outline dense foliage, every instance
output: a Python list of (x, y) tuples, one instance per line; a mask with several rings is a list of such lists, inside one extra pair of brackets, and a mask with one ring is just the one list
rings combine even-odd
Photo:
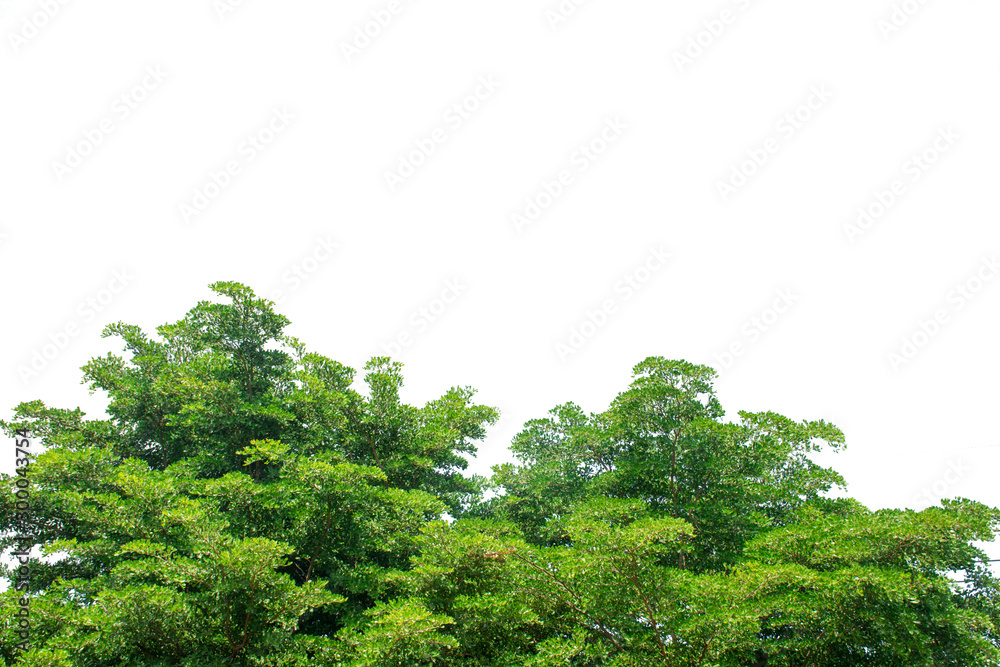
[[(708, 367), (650, 357), (634, 367), (634, 380), (602, 414), (588, 414), (570, 402), (527, 424), (511, 445), (518, 464), (497, 465), (490, 480), (462, 474), (498, 411), (475, 403), (472, 388), (456, 387), (420, 408), (402, 403), (401, 365), (383, 357), (369, 361), (360, 387), (351, 368), (313, 352), (284, 333), (289, 321), (242, 284), (216, 283), (221, 302), (201, 302), (177, 323), (158, 327), (156, 338), (121, 322), (104, 331), (122, 340), (127, 355), (96, 358), (83, 368), (85, 383), (108, 394), (107, 419), (86, 419), (81, 411), (23, 402), (3, 426), (8, 437), (26, 431), (46, 448), (21, 477), (30, 480), (31, 521), (16, 518), (14, 477), (4, 478), (0, 504), (0, 546), (9, 554), (26, 531), (43, 551), (30, 559), (30, 593), (10, 588), (0, 596), (4, 664), (62, 667), (259, 665), (611, 667), (1000, 666), (1000, 588), (976, 542), (993, 540), (1000, 524), (1000, 511), (962, 498), (923, 511), (869, 510), (851, 498), (830, 499), (842, 478), (810, 460), (811, 452), (844, 446), (843, 433), (824, 421), (795, 422), (775, 413), (743, 413), (725, 422)], [(31, 651), (19, 651), (15, 615), (24, 595), (31, 598)], [(13, 585), (16, 565), (3, 571)]]

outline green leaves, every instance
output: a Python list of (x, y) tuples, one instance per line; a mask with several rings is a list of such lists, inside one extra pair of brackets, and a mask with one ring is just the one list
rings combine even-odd
[(597, 499), (577, 507), (566, 522), (568, 534), (574, 547), (582, 549), (609, 549), (611, 553), (619, 550), (629, 556), (644, 557), (675, 553), (680, 548), (686, 550), (684, 543), (694, 534), (691, 526), (682, 520), (651, 517), (645, 504), (640, 501)]
[[(568, 402), (527, 423), (511, 444), (517, 463), (497, 466), (491, 480), (462, 475), (498, 411), (475, 403), (473, 388), (457, 386), (419, 407), (404, 402), (402, 364), (380, 356), (364, 365), (363, 387), (354, 388), (355, 372), (283, 333), (289, 322), (243, 284), (222, 281), (211, 286), (223, 302), (202, 302), (151, 337), (132, 324), (111, 324), (103, 335), (121, 339), (126, 355), (96, 358), (84, 367), (85, 381), (109, 394), (108, 419), (88, 420), (83, 413), (25, 401), (3, 429), (26, 429), (42, 439), (46, 451), (33, 462), (29, 475), (34, 529), (42, 554), (26, 558), (32, 590), (0, 593), (0, 631), (11, 632), (23, 593), (31, 597), (34, 650), (20, 658), (6, 641), (0, 647), (4, 663), (62, 667), (161, 666), (357, 667), (431, 665), (438, 667), (650, 667), (1000, 665), (1000, 588), (978, 543), (992, 541), (1000, 525), (1000, 511), (969, 500), (955, 499), (923, 511), (869, 510), (854, 500), (825, 498), (844, 479), (811, 461), (812, 453), (844, 447), (844, 434), (823, 420), (794, 421), (772, 412), (743, 412), (728, 422), (714, 392), (712, 368), (652, 356), (635, 365), (632, 381), (602, 413), (590, 414)], [(15, 546), (14, 496), (0, 493), (0, 546)]]
[(843, 445), (843, 433), (821, 420), (797, 423), (774, 413), (741, 413), (738, 422), (722, 422), (723, 411), (712, 390), (713, 369), (651, 356), (635, 367), (633, 383), (613, 401), (607, 412), (589, 416), (571, 402), (554, 408), (547, 419), (529, 421), (511, 446), (521, 466), (505, 465), (495, 468), (493, 483), (505, 493), (473, 509), (474, 515), (500, 517), (516, 522), (533, 543), (562, 544), (567, 539), (557, 519), (567, 515), (578, 504), (599, 496), (638, 500), (646, 504), (653, 514), (686, 520), (694, 529), (696, 547), (690, 557), (677, 553), (677, 566), (702, 570), (721, 570), (736, 562), (747, 539), (788, 520), (794, 510), (844, 482), (837, 473), (813, 464), (808, 455), (826, 445), (836, 449)]
[(996, 510), (970, 501), (950, 502), (942, 508), (930, 508), (921, 512), (890, 510), (873, 512), (860, 508), (848, 516), (826, 515), (813, 511), (801, 512), (802, 520), (764, 535), (749, 546), (746, 556), (765, 562), (795, 562), (815, 570), (829, 570), (850, 565), (860, 565), (895, 568), (924, 574), (945, 572), (969, 568), (984, 557), (983, 552), (970, 544), (974, 541), (991, 541), (1000, 522), (1000, 513)]
[(386, 667), (400, 665), (431, 665), (436, 663), (445, 649), (458, 648), (458, 642), (452, 637), (439, 631), (453, 621), (448, 616), (431, 613), (413, 601), (402, 600), (382, 605), (364, 614), (372, 619), (362, 630), (346, 631), (342, 636), (354, 650), (354, 658), (351, 662), (351, 667)]

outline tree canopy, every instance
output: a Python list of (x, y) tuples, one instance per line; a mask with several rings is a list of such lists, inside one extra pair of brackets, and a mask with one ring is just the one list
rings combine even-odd
[[(126, 323), (110, 324), (103, 336), (121, 339), (125, 354), (95, 358), (82, 368), (85, 384), (107, 393), (106, 419), (89, 419), (80, 411), (24, 401), (1, 426), (9, 438), (25, 433), (45, 448), (4, 482), (0, 502), (0, 549), (12, 553), (26, 537), (42, 551), (2, 568), (10, 587), (0, 595), (0, 654), (5, 664), (62, 667), (342, 666), (539, 667), (794, 667), (1000, 665), (1000, 588), (978, 543), (992, 541), (1000, 527), (1000, 510), (958, 497), (926, 510), (870, 510), (844, 494), (842, 476), (813, 462), (812, 453), (844, 447), (844, 433), (822, 419), (799, 422), (771, 412), (740, 412), (729, 422), (713, 388), (712, 368), (653, 356), (634, 366), (633, 379), (604, 412), (592, 415), (569, 402), (526, 424), (510, 445), (516, 462), (495, 467), (490, 479), (463, 474), (499, 411), (476, 403), (474, 389), (456, 385), (420, 408), (401, 401), (402, 365), (384, 356), (370, 359), (359, 382), (353, 369), (312, 351), (284, 332), (290, 322), (244, 284), (222, 281), (211, 286), (220, 300), (200, 302), (179, 321), (158, 327), (154, 336)], [(19, 635), (18, 609), (30, 607), (30, 641)], [(17, 491), (30, 491), (30, 510), (19, 508)]]

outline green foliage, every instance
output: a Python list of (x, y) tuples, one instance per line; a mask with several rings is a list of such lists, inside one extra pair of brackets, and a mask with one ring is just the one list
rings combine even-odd
[[(923, 511), (869, 510), (854, 500), (827, 498), (842, 477), (812, 462), (813, 452), (843, 447), (844, 434), (823, 420), (797, 422), (772, 412), (744, 413), (726, 422), (707, 367), (652, 356), (635, 366), (633, 381), (601, 414), (588, 414), (571, 402), (527, 423), (510, 446), (518, 462), (496, 467), (491, 480), (462, 475), (498, 411), (473, 402), (474, 390), (455, 386), (421, 408), (402, 402), (402, 365), (384, 357), (367, 362), (358, 390), (353, 369), (311, 351), (284, 333), (290, 322), (243, 284), (224, 282), (210, 286), (223, 300), (198, 303), (181, 321), (159, 327), (154, 337), (120, 322), (103, 333), (123, 340), (126, 355), (95, 358), (83, 368), (86, 384), (109, 395), (106, 420), (32, 401), (17, 406), (4, 431), (29, 430), (46, 448), (29, 468), (33, 532), (43, 552), (28, 559), (30, 590), (0, 593), (0, 654), (5, 664), (80, 667), (144, 666), (377, 667), (422, 665), (440, 667), (791, 667), (1000, 665), (1000, 589), (978, 544), (995, 539), (1000, 511), (960, 498)], [(33, 649), (21, 654), (10, 639), (23, 596), (30, 598)], [(15, 547), (14, 494), (0, 494), (0, 548)], [(12, 585), (18, 576), (9, 565), (1, 573)]]
[(746, 542), (762, 531), (784, 524), (795, 510), (844, 482), (837, 473), (814, 464), (808, 456), (826, 444), (837, 450), (843, 443), (843, 433), (823, 421), (794, 422), (775, 413), (740, 413), (740, 422), (722, 423), (723, 412), (710, 383), (716, 373), (708, 367), (650, 357), (635, 367), (633, 384), (616, 398), (607, 413), (587, 416), (573, 403), (553, 408), (548, 419), (530, 421), (511, 446), (521, 464), (497, 467), (494, 482), (505, 493), (475, 509), (477, 515), (502, 517), (518, 524), (534, 543), (555, 545), (567, 539), (557, 520), (574, 504), (595, 497), (634, 499), (646, 502), (654, 514), (687, 520), (695, 529), (697, 547), (690, 557), (677, 553), (677, 566), (699, 570), (722, 570), (736, 562)]

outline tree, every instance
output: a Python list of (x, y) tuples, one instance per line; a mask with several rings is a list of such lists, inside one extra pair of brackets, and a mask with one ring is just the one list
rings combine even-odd
[(808, 455), (826, 445), (836, 450), (843, 446), (844, 435), (823, 420), (798, 423), (776, 414), (739, 412), (740, 422), (722, 423), (723, 412), (710, 383), (716, 372), (708, 367), (651, 357), (636, 365), (632, 385), (620, 394), (605, 413), (587, 416), (572, 402), (553, 409), (548, 419), (530, 421), (513, 442), (512, 450), (522, 464), (497, 467), (493, 483), (504, 494), (476, 509), (479, 515), (502, 517), (517, 522), (536, 543), (555, 543), (561, 540), (555, 520), (573, 504), (589, 498), (606, 497), (643, 500), (654, 514), (683, 519), (693, 525), (697, 547), (689, 558), (678, 552), (678, 565), (698, 570), (723, 569), (735, 563), (746, 541), (767, 528), (782, 525), (795, 509), (844, 482), (835, 471), (817, 466)]
[[(300, 645), (309, 647), (304, 664), (331, 648), (332, 636), (355, 615), (375, 605), (385, 574), (406, 565), (421, 525), (460, 505), (476, 484), (461, 475), (486, 425), (498, 419), (495, 409), (474, 404), (472, 389), (457, 387), (419, 409), (400, 402), (401, 366), (381, 358), (366, 364), (369, 397), (352, 390), (353, 370), (313, 352), (282, 332), (289, 321), (273, 311), (273, 305), (239, 283), (215, 283), (211, 288), (229, 302), (200, 302), (178, 323), (158, 327), (159, 341), (122, 322), (107, 327), (103, 335), (121, 337), (130, 358), (111, 355), (93, 360), (82, 369), (91, 389), (109, 393), (108, 419), (87, 420), (81, 411), (52, 408), (36, 401), (20, 404), (5, 431), (27, 430), (43, 442), (47, 451), (32, 464), (34, 536), (55, 562), (33, 561), (31, 587), (44, 622), (35, 638), (53, 655), (72, 646), (81, 647), (77, 664), (121, 664), (114, 659), (150, 664), (210, 664), (216, 659), (241, 664), (278, 664), (276, 655), (293, 655)], [(3, 548), (13, 547), (13, 500), (1, 496)], [(18, 597), (8, 590), (6, 605)]]
[[(773, 412), (743, 413), (726, 422), (707, 367), (652, 356), (636, 365), (632, 382), (603, 413), (588, 414), (571, 402), (527, 423), (511, 444), (518, 463), (498, 466), (489, 481), (462, 474), (497, 410), (474, 403), (474, 389), (456, 386), (419, 408), (402, 402), (402, 365), (387, 358), (370, 359), (358, 389), (353, 369), (314, 352), (284, 332), (290, 322), (243, 284), (215, 283), (221, 302), (199, 302), (181, 321), (159, 327), (155, 337), (120, 322), (103, 333), (123, 340), (127, 356), (98, 357), (83, 367), (85, 383), (108, 394), (107, 419), (89, 419), (80, 411), (25, 401), (1, 427), (9, 434), (29, 432), (46, 450), (2, 483), (30, 498), (31, 524), (25, 524), (14, 494), (0, 494), (0, 548), (11, 549), (28, 529), (43, 553), (25, 558), (31, 586), (0, 593), (0, 655), (6, 664), (72, 667), (232, 665), (374, 667), (421, 665), (439, 667), (788, 667), (1000, 665), (1000, 588), (978, 543), (993, 540), (1000, 524), (1000, 510), (959, 498), (925, 510), (869, 510), (853, 499), (827, 497), (844, 480), (809, 457), (823, 447), (842, 448), (844, 434), (823, 420), (796, 422)], [(25, 599), (31, 608), (32, 648), (26, 653), (7, 640)], [(13, 584), (19, 579), (12, 566), (1, 572)]]

